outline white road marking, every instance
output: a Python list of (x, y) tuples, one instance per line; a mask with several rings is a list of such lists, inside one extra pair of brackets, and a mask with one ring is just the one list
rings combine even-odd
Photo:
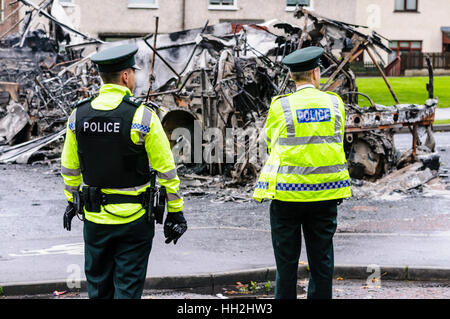
[(70, 244), (56, 245), (49, 248), (32, 250), (21, 250), (19, 254), (9, 254), (9, 256), (16, 257), (42, 256), (47, 255), (84, 255), (84, 243), (73, 243), (75, 244)]

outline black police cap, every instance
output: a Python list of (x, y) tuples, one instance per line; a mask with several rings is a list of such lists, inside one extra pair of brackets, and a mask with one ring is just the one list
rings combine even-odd
[(135, 55), (138, 51), (138, 47), (133, 44), (127, 44), (109, 48), (108, 48), (99, 52), (95, 54), (91, 57), (91, 61), (97, 64), (100, 72), (117, 72), (129, 68), (140, 69), (135, 62)]
[(285, 57), (282, 61), (282, 63), (288, 66), (291, 72), (302, 72), (312, 70), (319, 66), (320, 66), (320, 59), (324, 52), (323, 48), (319, 47), (311, 46), (313, 47), (308, 47), (297, 50), (290, 54)]

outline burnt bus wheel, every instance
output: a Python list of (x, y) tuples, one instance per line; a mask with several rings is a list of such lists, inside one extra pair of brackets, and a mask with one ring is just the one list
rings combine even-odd
[[(175, 160), (177, 162), (182, 158), (183, 162), (187, 164), (194, 164), (194, 150), (196, 150), (195, 146), (194, 129), (195, 125), (199, 125), (195, 117), (190, 112), (183, 110), (172, 110), (167, 113), (162, 120), (162, 125), (167, 136), (169, 140), (172, 151), (177, 145), (177, 139), (183, 136), (183, 141), (179, 140), (178, 143), (187, 143), (189, 146), (190, 155), (181, 153), (179, 154), (174, 154)], [(178, 133), (189, 132), (187, 136), (178, 134)], [(196, 131), (201, 132), (201, 128), (199, 126)], [(202, 143), (201, 136), (199, 142)], [(178, 129), (186, 129), (182, 130), (175, 131)], [(201, 150), (201, 145), (199, 149)], [(184, 157), (188, 156), (189, 158)]]

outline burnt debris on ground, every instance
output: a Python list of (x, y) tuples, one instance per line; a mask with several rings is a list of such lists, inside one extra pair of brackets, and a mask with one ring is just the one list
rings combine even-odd
[[(391, 52), (383, 43), (384, 37), (374, 32), (368, 33), (366, 28), (322, 17), (301, 7), (294, 12), (298, 25), (272, 20), (260, 25), (205, 24), (202, 28), (163, 34), (154, 33), (142, 38), (106, 43), (82, 33), (65, 23), (64, 10), (58, 10), (58, 1), (44, 0), (39, 7), (27, 0), (18, 1), (30, 9), (23, 20), (20, 33), (5, 33), (0, 39), (0, 163), (31, 163), (36, 161), (58, 165), (67, 119), (77, 101), (97, 94), (102, 82), (94, 65), (90, 62), (89, 57), (98, 50), (125, 43), (134, 43), (140, 48), (136, 58), (142, 69), (136, 72), (137, 83), (134, 94), (158, 112), (164, 128), (172, 144), (180, 175), (186, 183), (187, 192), (200, 196), (212, 189), (220, 189), (219, 201), (236, 200), (248, 200), (266, 157), (264, 134), (265, 119), (273, 96), (295, 92), (295, 86), (281, 60), (295, 50), (309, 46), (319, 46), (325, 49), (322, 65), (322, 76), (326, 79), (320, 90), (337, 92), (346, 103), (346, 129), (344, 145), (354, 186), (386, 180), (391, 175), (400, 178), (398, 170), (419, 169), (434, 177), (438, 176), (439, 167), (432, 128), (438, 101), (433, 93), (433, 67), (428, 59), (430, 82), (427, 89), (429, 98), (421, 105), (399, 101), (386, 75), (399, 64), (398, 58), (382, 69), (379, 64), (380, 51)], [(367, 54), (377, 67), (391, 93), (394, 105), (386, 106), (377, 104), (363, 92), (358, 92), (355, 75), (349, 65), (363, 54)], [(394, 146), (393, 135), (406, 127), (414, 137), (410, 152), (401, 153)], [(49, 20), (48, 32), (39, 29), (31, 30), (32, 21), (40, 14)], [(370, 107), (359, 107), (358, 99), (368, 99)], [(431, 179), (425, 177), (418, 182), (423, 184)], [(423, 166), (430, 161), (436, 165)], [(159, 22), (156, 18), (156, 31)]]

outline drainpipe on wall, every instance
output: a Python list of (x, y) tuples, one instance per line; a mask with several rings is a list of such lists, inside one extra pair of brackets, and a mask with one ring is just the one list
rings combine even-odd
[(182, 0), (182, 16), (181, 23), (182, 21), (181, 28), (182, 31), (185, 30), (185, 22), (186, 6), (186, 0)]
[(4, 0), (1, 0), (1, 6), (0, 10), (1, 8), (0, 19), (0, 23), (3, 23), (5, 19), (5, 5)]

